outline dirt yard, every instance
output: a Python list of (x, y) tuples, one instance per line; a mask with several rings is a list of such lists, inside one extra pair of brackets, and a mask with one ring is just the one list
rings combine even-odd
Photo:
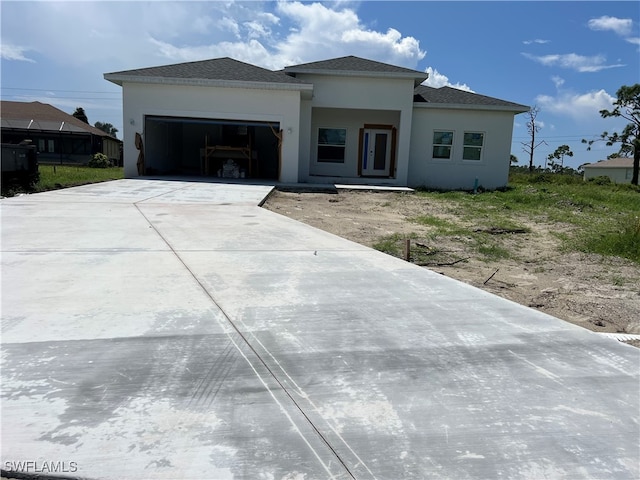
[[(463, 238), (456, 236), (438, 238), (437, 251), (448, 253), (449, 258), (419, 262), (425, 267), (524, 305), (528, 306), (597, 332), (640, 334), (640, 267), (629, 261), (587, 254), (560, 252), (560, 239), (550, 233), (559, 229), (557, 224), (544, 225), (522, 217), (518, 222), (528, 228), (528, 232), (496, 235), (502, 247), (513, 253), (509, 257), (488, 261), (470, 248)], [(435, 246), (428, 240), (431, 227), (408, 221), (412, 217), (427, 214), (444, 218), (452, 215), (442, 202), (427, 202), (419, 196), (409, 193), (340, 190), (338, 194), (333, 193), (309, 193), (273, 192), (263, 207), (286, 216), (367, 246), (372, 246), (384, 238), (394, 234), (411, 237), (411, 250), (427, 250)], [(640, 346), (640, 342), (632, 341), (636, 346)]]

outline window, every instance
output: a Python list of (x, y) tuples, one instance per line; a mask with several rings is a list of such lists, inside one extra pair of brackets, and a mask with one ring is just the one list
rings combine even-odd
[(336, 163), (344, 163), (345, 159), (346, 129), (342, 128), (319, 128), (318, 133), (318, 143), (317, 162)]
[(48, 153), (52, 153), (55, 152), (55, 141), (52, 139), (38, 139), (38, 152)]
[(434, 131), (433, 138), (433, 150), (432, 157), (435, 159), (450, 159), (453, 141), (453, 131)]
[(477, 161), (481, 160), (482, 147), (483, 147), (484, 133), (466, 132), (464, 134), (463, 160), (472, 160)]
[(626, 169), (625, 172), (625, 180), (631, 180), (632, 178), (632, 169)]

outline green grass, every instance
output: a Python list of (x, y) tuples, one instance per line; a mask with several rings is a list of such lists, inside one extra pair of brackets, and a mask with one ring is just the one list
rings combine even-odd
[(408, 235), (404, 235), (395, 233), (380, 238), (377, 242), (374, 243), (373, 248), (387, 254), (399, 257), (403, 255), (404, 248), (406, 239), (413, 239), (417, 238), (417, 235), (413, 233)]
[[(420, 191), (416, 193), (426, 204), (433, 203), (444, 205), (451, 220), (432, 215), (418, 215), (409, 221), (432, 228), (428, 239), (437, 244), (437, 238), (453, 237), (484, 260), (490, 261), (513, 256), (515, 247), (506, 247), (499, 237), (482, 231), (493, 228), (510, 229), (522, 229), (522, 223), (543, 223), (551, 225), (553, 235), (560, 240), (562, 250), (568, 252), (581, 252), (622, 257), (640, 264), (640, 188), (632, 185), (602, 184), (595, 182), (585, 182), (579, 176), (543, 173), (519, 173), (511, 176), (508, 187), (497, 191), (487, 191), (476, 194), (461, 191), (447, 192)], [(398, 252), (398, 248), (390, 245), (393, 240), (392, 236), (380, 240), (385, 249)]]
[(494, 243), (488, 244), (484, 243), (478, 245), (477, 250), (483, 257), (483, 260), (488, 261), (495, 261), (501, 259), (506, 259), (511, 257), (512, 255), (509, 250)]
[(105, 168), (91, 168), (84, 166), (39, 165), (39, 181), (34, 185), (27, 189), (10, 185), (2, 185), (2, 195), (9, 196), (24, 192), (29, 193), (47, 191), (51, 190), (124, 178), (123, 168), (119, 167)]
[(463, 234), (466, 230), (455, 223), (439, 217), (430, 215), (423, 215), (411, 218), (408, 220), (421, 225), (432, 227), (435, 235), (450, 235)]
[(640, 264), (640, 218), (636, 216), (620, 219), (613, 226), (608, 223), (590, 234), (584, 234), (579, 235), (576, 241), (576, 248), (582, 251), (596, 253), (607, 256), (618, 256), (629, 259)]
[(42, 165), (39, 167), (40, 175), (40, 180), (36, 186), (37, 191), (42, 191), (100, 182), (125, 178), (123, 168), (119, 167), (105, 168), (91, 168), (83, 166), (60, 166)]

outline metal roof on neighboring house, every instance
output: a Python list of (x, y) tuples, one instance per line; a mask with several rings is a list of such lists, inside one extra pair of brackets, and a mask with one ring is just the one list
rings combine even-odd
[(113, 138), (114, 140), (118, 140), (105, 132), (49, 104), (43, 103), (37, 101), (31, 102), (26, 102), (8, 101), (2, 100), (0, 104), (0, 110), (1, 124), (3, 129), (14, 129), (27, 130), (50, 131), (73, 133), (90, 133), (97, 136)]
[(583, 165), (583, 168), (633, 168), (633, 158), (616, 157), (611, 159), (603, 160), (593, 163)]
[(227, 57), (214, 59), (137, 69), (104, 74), (106, 79), (121, 84), (120, 77), (144, 77), (191, 80), (211, 80), (266, 83), (306, 85), (308, 83), (287, 75), (280, 71), (273, 71)]
[(510, 110), (525, 112), (531, 108), (527, 106), (515, 103), (458, 89), (446, 86), (438, 88), (422, 85), (418, 85), (414, 91), (414, 103), (438, 104), (449, 105), (464, 105), (480, 107), (506, 108)]

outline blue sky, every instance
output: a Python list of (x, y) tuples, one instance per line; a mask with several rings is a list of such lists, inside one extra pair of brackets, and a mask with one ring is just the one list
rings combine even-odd
[[(605, 158), (616, 149), (598, 143), (590, 153), (579, 140), (596, 137), (604, 131), (620, 131), (625, 121), (601, 118), (598, 111), (611, 108), (619, 86), (640, 83), (640, 3), (634, 1), (574, 2), (492, 2), (364, 1), (304, 2), (196, 1), (38, 2), (2, 0), (1, 5), (1, 95), (3, 100), (47, 102), (71, 114), (79, 106), (84, 108), (92, 125), (97, 121), (112, 123), (122, 133), (121, 88), (102, 79), (104, 73), (151, 66), (227, 56), (272, 69), (345, 55), (354, 55), (429, 72), (428, 86), (448, 85), (531, 106), (538, 105), (539, 139), (547, 142), (536, 149), (535, 164), (544, 164), (547, 155), (564, 143), (570, 146), (575, 156), (565, 161), (571, 167)], [(520, 142), (527, 141), (526, 115), (516, 116), (512, 151), (522, 164), (529, 162)]]

